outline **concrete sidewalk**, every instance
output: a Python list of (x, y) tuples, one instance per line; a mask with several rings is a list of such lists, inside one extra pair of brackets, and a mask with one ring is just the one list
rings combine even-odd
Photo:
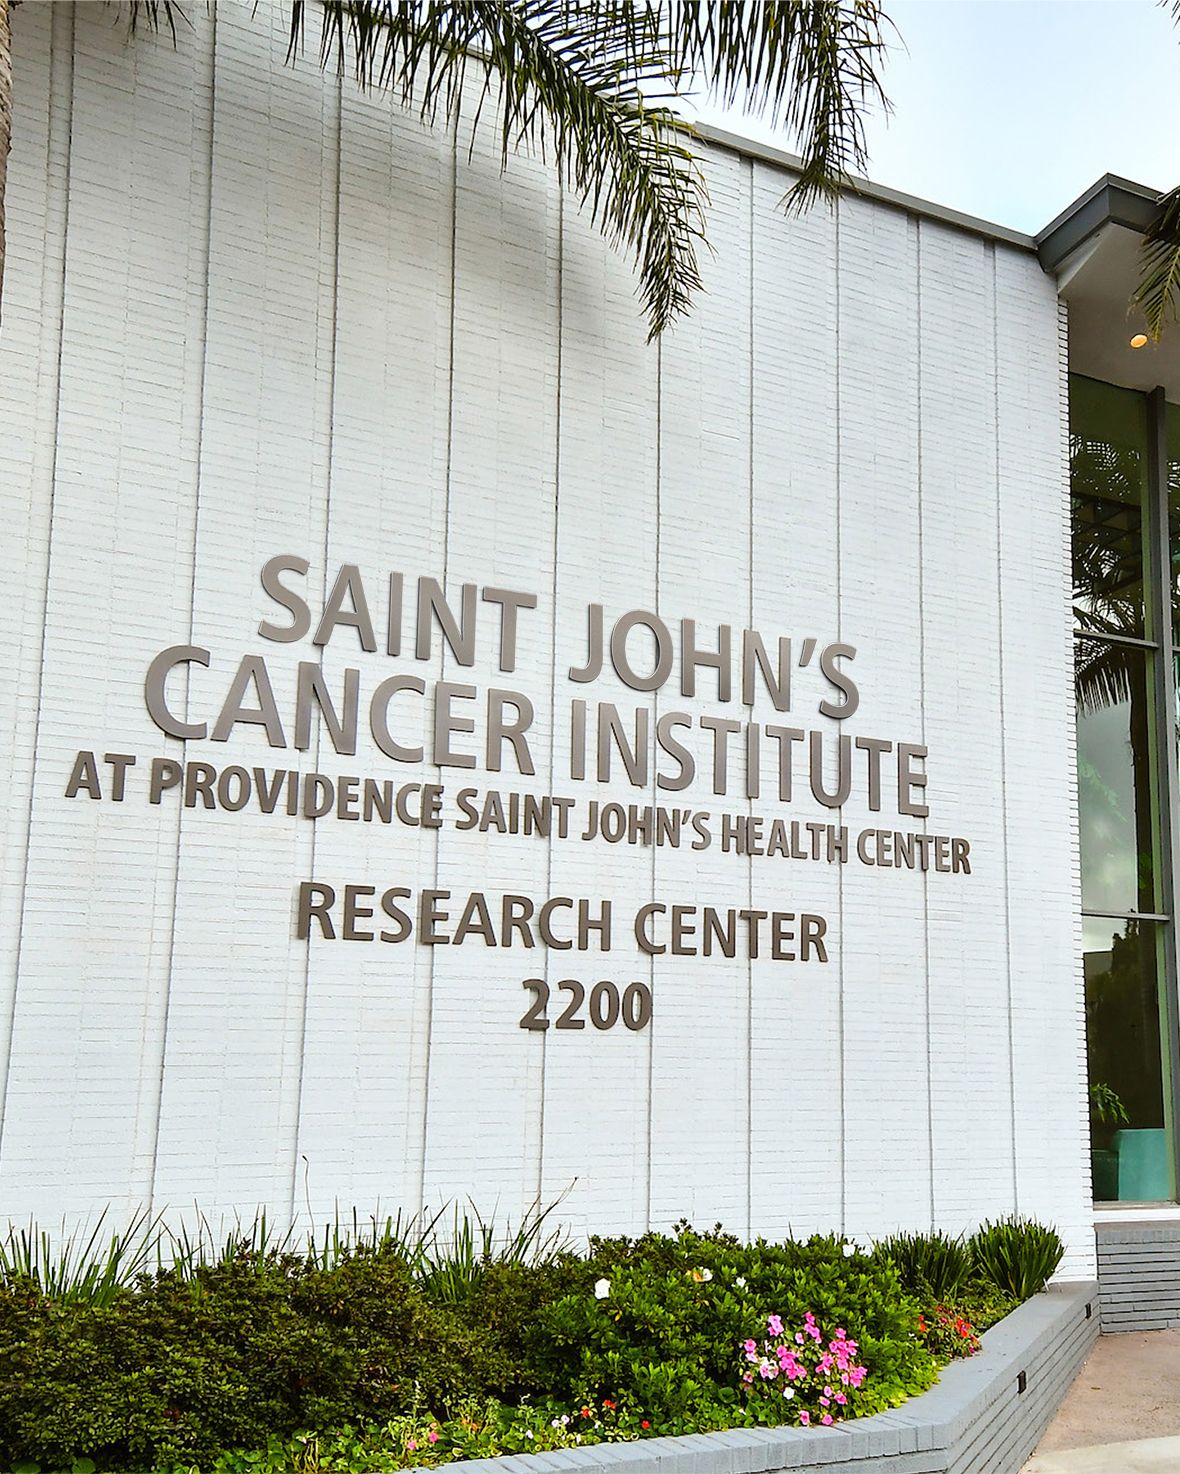
[(1023, 1474), (1173, 1474), (1180, 1469), (1180, 1436), (1121, 1443), (1114, 1443), (1036, 1455), (1025, 1464)]
[(1150, 1474), (1180, 1471), (1180, 1330), (1101, 1336), (1032, 1458), (1024, 1466), (1023, 1474)]

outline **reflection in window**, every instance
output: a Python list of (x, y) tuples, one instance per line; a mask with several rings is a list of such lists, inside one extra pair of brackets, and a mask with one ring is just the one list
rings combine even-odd
[(1097, 1200), (1162, 1201), (1175, 1196), (1165, 1108), (1167, 1072), (1162, 1047), (1160, 1020), (1163, 1002), (1158, 981), (1162, 975), (1159, 924), (1106, 918), (1085, 918), (1083, 925), (1084, 967), (1094, 1195)]
[[(1148, 461), (1149, 400), (1142, 394), (1074, 376), (1069, 387), (1078, 773), (1086, 1019), (1094, 1196), (1097, 1200), (1162, 1201), (1174, 1199), (1169, 1032), (1164, 948), (1171, 945), (1170, 921), (1146, 921), (1128, 912), (1168, 913), (1158, 862), (1160, 742), (1156, 713), (1159, 680), (1172, 653), (1145, 617), (1145, 592), (1158, 599), (1153, 564), (1145, 560), (1147, 509), (1156, 492)], [(1174, 624), (1180, 630), (1180, 412), (1170, 412), (1168, 492), (1172, 529)]]
[(1143, 395), (1078, 376), (1072, 376), (1070, 394), (1070, 456), (1073, 515), (1073, 573), (1075, 617), (1079, 628), (1141, 638), (1144, 630), (1143, 568), (1143, 512), (1146, 475), (1146, 416)]
[(1152, 791), (1151, 724), (1147, 654), (1143, 649), (1080, 636), (1075, 643), (1075, 669), (1080, 835), (1083, 909), (1104, 912), (1157, 911), (1153, 860), (1154, 840)]

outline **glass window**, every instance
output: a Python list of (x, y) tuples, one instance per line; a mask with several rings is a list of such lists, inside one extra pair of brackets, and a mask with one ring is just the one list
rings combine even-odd
[(1172, 1199), (1175, 1192), (1166, 1108), (1168, 1071), (1161, 1030), (1162, 929), (1158, 923), (1088, 916), (1083, 923), (1083, 938), (1093, 1186), (1096, 1200), (1161, 1201)]
[[(1160, 493), (1147, 451), (1155, 413), (1144, 394), (1074, 376), (1069, 384), (1078, 780), (1086, 1021), (1094, 1198), (1100, 1201), (1166, 1202), (1176, 1198), (1170, 1068), (1175, 1020), (1166, 988), (1172, 945), (1171, 878), (1160, 873), (1161, 742), (1174, 740), (1156, 721), (1160, 684), (1174, 653), (1164, 631), (1156, 632), (1145, 612), (1161, 595), (1145, 541)], [(1169, 460), (1166, 492), (1171, 523), (1173, 638), (1180, 629), (1180, 409), (1168, 407)], [(1170, 919), (1148, 921), (1134, 912)]]
[(1143, 556), (1143, 513), (1147, 471), (1146, 448), (1146, 406), (1142, 394), (1073, 375), (1070, 393), (1070, 456), (1073, 515), (1073, 572), (1075, 617), (1078, 628), (1140, 638), (1144, 633)]
[(1167, 454), (1168, 459), (1167, 470), (1170, 533), (1170, 554), (1174, 640), (1180, 641), (1180, 406), (1168, 404), (1166, 410)]
[(1104, 912), (1159, 911), (1155, 883), (1153, 806), (1152, 719), (1149, 682), (1149, 651), (1101, 639), (1078, 637), (1075, 642), (1075, 668), (1082, 900), (1084, 910)]

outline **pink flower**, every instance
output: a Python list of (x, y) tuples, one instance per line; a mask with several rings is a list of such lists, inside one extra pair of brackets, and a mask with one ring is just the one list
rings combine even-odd
[(437, 1443), (439, 1435), (438, 1435), (437, 1431), (432, 1428), (428, 1434), (428, 1442), (433, 1445), (433, 1444)]
[(410, 1451), (416, 1451), (419, 1445), (414, 1441), (409, 1441), (407, 1444), (407, 1449)]
[(819, 1400), (821, 1406), (826, 1408), (830, 1406), (829, 1398), (825, 1396), (821, 1396)]
[(832, 1415), (829, 1413), (825, 1413), (820, 1420), (823, 1425), (830, 1425), (834, 1422)]
[(783, 1327), (781, 1319), (777, 1314), (772, 1314), (768, 1319), (767, 1325), (769, 1334), (776, 1336), (782, 1335), (783, 1331)]
[(752, 1339), (748, 1339), (743, 1343), (745, 1352), (748, 1357), (757, 1355), (757, 1343)]
[(797, 1344), (802, 1344), (804, 1340), (803, 1332), (797, 1332), (794, 1338)]
[(800, 1423), (804, 1426), (808, 1426), (810, 1423), (810, 1413), (806, 1410), (800, 1411)]
[(848, 1400), (847, 1395), (841, 1392), (835, 1395), (835, 1400), (838, 1405), (843, 1406), (847, 1405)]
[(826, 1397), (831, 1397), (833, 1393), (831, 1386), (825, 1385), (823, 1392)]

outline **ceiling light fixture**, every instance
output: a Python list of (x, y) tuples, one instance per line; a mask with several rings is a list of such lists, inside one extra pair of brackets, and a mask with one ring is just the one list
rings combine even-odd
[(1147, 334), (1139, 333), (1130, 338), (1130, 347), (1134, 349), (1139, 349), (1145, 346), (1148, 342)]

